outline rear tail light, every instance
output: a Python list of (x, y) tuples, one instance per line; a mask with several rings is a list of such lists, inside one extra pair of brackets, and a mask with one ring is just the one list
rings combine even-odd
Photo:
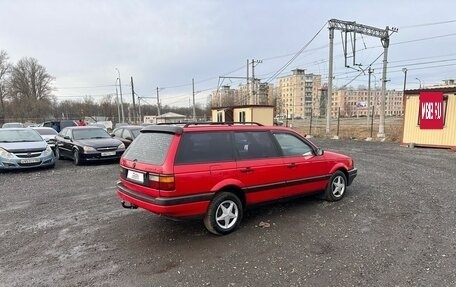
[(160, 190), (169, 191), (171, 191), (175, 189), (175, 180), (173, 175), (163, 175), (149, 174), (149, 187)]
[(120, 177), (125, 179), (126, 178), (127, 170), (128, 169), (126, 169), (121, 166), (120, 165), (119, 175)]

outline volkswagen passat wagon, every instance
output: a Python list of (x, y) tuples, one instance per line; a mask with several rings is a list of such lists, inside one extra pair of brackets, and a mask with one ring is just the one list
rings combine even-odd
[(353, 161), (350, 157), (332, 152), (324, 151), (293, 130), (285, 127), (219, 123), (217, 124), (188, 124), (182, 127), (161, 125), (145, 127), (122, 156), (120, 162), (120, 180), (117, 184), (118, 194), (124, 207), (131, 208), (139, 207), (160, 215), (177, 218), (187, 218), (198, 217), (202, 218), (207, 229), (214, 234), (227, 234), (238, 228), (245, 210), (253, 205), (322, 191), (328, 201), (336, 201), (341, 199), (357, 174)]

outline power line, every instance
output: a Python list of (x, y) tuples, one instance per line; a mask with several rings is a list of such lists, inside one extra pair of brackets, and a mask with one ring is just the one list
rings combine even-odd
[[(302, 54), (313, 51), (319, 51), (329, 46), (326, 44), (322, 46), (304, 51), (307, 45), (297, 52), (284, 55), (275, 56), (263, 58), (263, 61), (273, 60), (291, 56), (294, 55), (289, 61), (276, 72), (272, 71), (272, 72), (261, 75), (261, 77), (272, 75), (266, 82), (268, 83), (284, 73), (282, 72)], [(451, 34), (440, 35), (394, 43), (390, 45), (397, 45), (430, 40), (447, 37), (456, 36), (456, 33), (449, 33)], [(400, 27), (400, 29), (405, 29), (416, 28), (435, 25), (447, 24), (456, 22), (456, 20), (448, 20), (439, 22), (418, 24)], [(55, 88), (63, 90), (68, 89), (81, 89), (100, 88), (115, 87), (115, 85), (96, 85), (92, 86), (66, 86), (57, 87)], [(423, 62), (421, 63), (412, 63), (406, 65), (410, 66), (416, 66), (453, 61), (447, 58), (447, 60)], [(305, 63), (306, 67), (311, 66), (321, 65), (327, 62), (327, 59), (322, 59), (309, 63)], [(189, 87), (192, 83), (188, 83), (163, 87), (169, 89), (183, 87)], [(423, 57), (419, 58), (390, 62), (392, 63), (396, 63), (419, 60), (429, 59), (433, 57)], [(449, 66), (453, 66), (453, 64), (447, 65), (434, 65), (423, 68), (417, 67), (412, 69), (422, 69), (444, 67)], [(218, 77), (212, 77), (196, 82), (197, 83), (201, 83), (210, 81), (215, 79)], [(225, 74), (226, 75), (236, 72), (245, 68), (245, 65)], [(362, 49), (363, 50), (375, 48), (382, 46), (375, 46)], [(340, 75), (346, 75), (356, 73), (354, 72), (348, 72)], [(61, 97), (85, 97), (83, 96), (58, 96)], [(325, 26), (325, 24), (315, 36), (316, 37)], [(203, 91), (207, 91), (216, 88), (209, 88)], [(391, 68), (400, 66), (392, 66)], [(450, 54), (445, 56), (452, 55)]]
[(398, 28), (400, 29), (404, 29), (415, 28), (419, 27), (430, 26), (444, 24), (452, 23), (456, 22), (456, 20), (449, 20), (445, 21), (429, 23), (419, 24), (411, 25), (400, 27)]
[(284, 65), (272, 76), (265, 82), (268, 83), (276, 78), (278, 74), (279, 74), (284, 70), (301, 54), (313, 41), (320, 33), (327, 24), (325, 23), (321, 28), (311, 39), (307, 44), (302, 47), (300, 51), (299, 51)]
[(60, 89), (81, 89), (98, 88), (114, 87), (117, 85), (96, 85), (94, 86), (73, 86), (67, 87), (63, 86), (58, 86), (55, 88)]
[(447, 37), (456, 36), (456, 33), (451, 33), (449, 34), (441, 35), (430, 37), (423, 38), (419, 39), (405, 41), (401, 42), (392, 43), (389, 45), (397, 45), (409, 43), (423, 41), (436, 39), (441, 38)]
[[(171, 86), (165, 86), (160, 88), (163, 89), (170, 89), (183, 87), (190, 86), (193, 84), (191, 83), (187, 83), (189, 84), (182, 83), (184, 84), (179, 84)], [(225, 75), (225, 76), (233, 73), (243, 69), (246, 67), (244, 66), (243, 66), (236, 68), (236, 69), (229, 72), (222, 74)], [(206, 82), (208, 81), (217, 79), (219, 77), (212, 77), (198, 81), (194, 82), (197, 83), (201, 83)]]

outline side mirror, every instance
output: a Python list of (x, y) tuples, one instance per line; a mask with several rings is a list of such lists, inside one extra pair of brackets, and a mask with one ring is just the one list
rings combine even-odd
[(132, 141), (134, 140), (130, 137), (126, 137), (125, 140), (127, 140), (131, 142)]
[(64, 139), (70, 140), (72, 139), (68, 136), (64, 136)]
[(115, 135), (114, 134), (110, 134), (111, 137), (115, 137)]
[(320, 148), (317, 148), (316, 152), (317, 156), (322, 156), (324, 154), (324, 150)]

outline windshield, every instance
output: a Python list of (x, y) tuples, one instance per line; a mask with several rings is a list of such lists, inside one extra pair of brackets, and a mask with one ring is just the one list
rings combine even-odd
[(88, 129), (73, 129), (73, 139), (77, 140), (86, 139), (90, 139), (107, 138), (111, 138), (111, 137), (104, 129), (98, 128), (90, 128)]
[(43, 141), (43, 140), (39, 134), (35, 131), (30, 129), (18, 129), (16, 130), (0, 130), (0, 142), (34, 142)]

